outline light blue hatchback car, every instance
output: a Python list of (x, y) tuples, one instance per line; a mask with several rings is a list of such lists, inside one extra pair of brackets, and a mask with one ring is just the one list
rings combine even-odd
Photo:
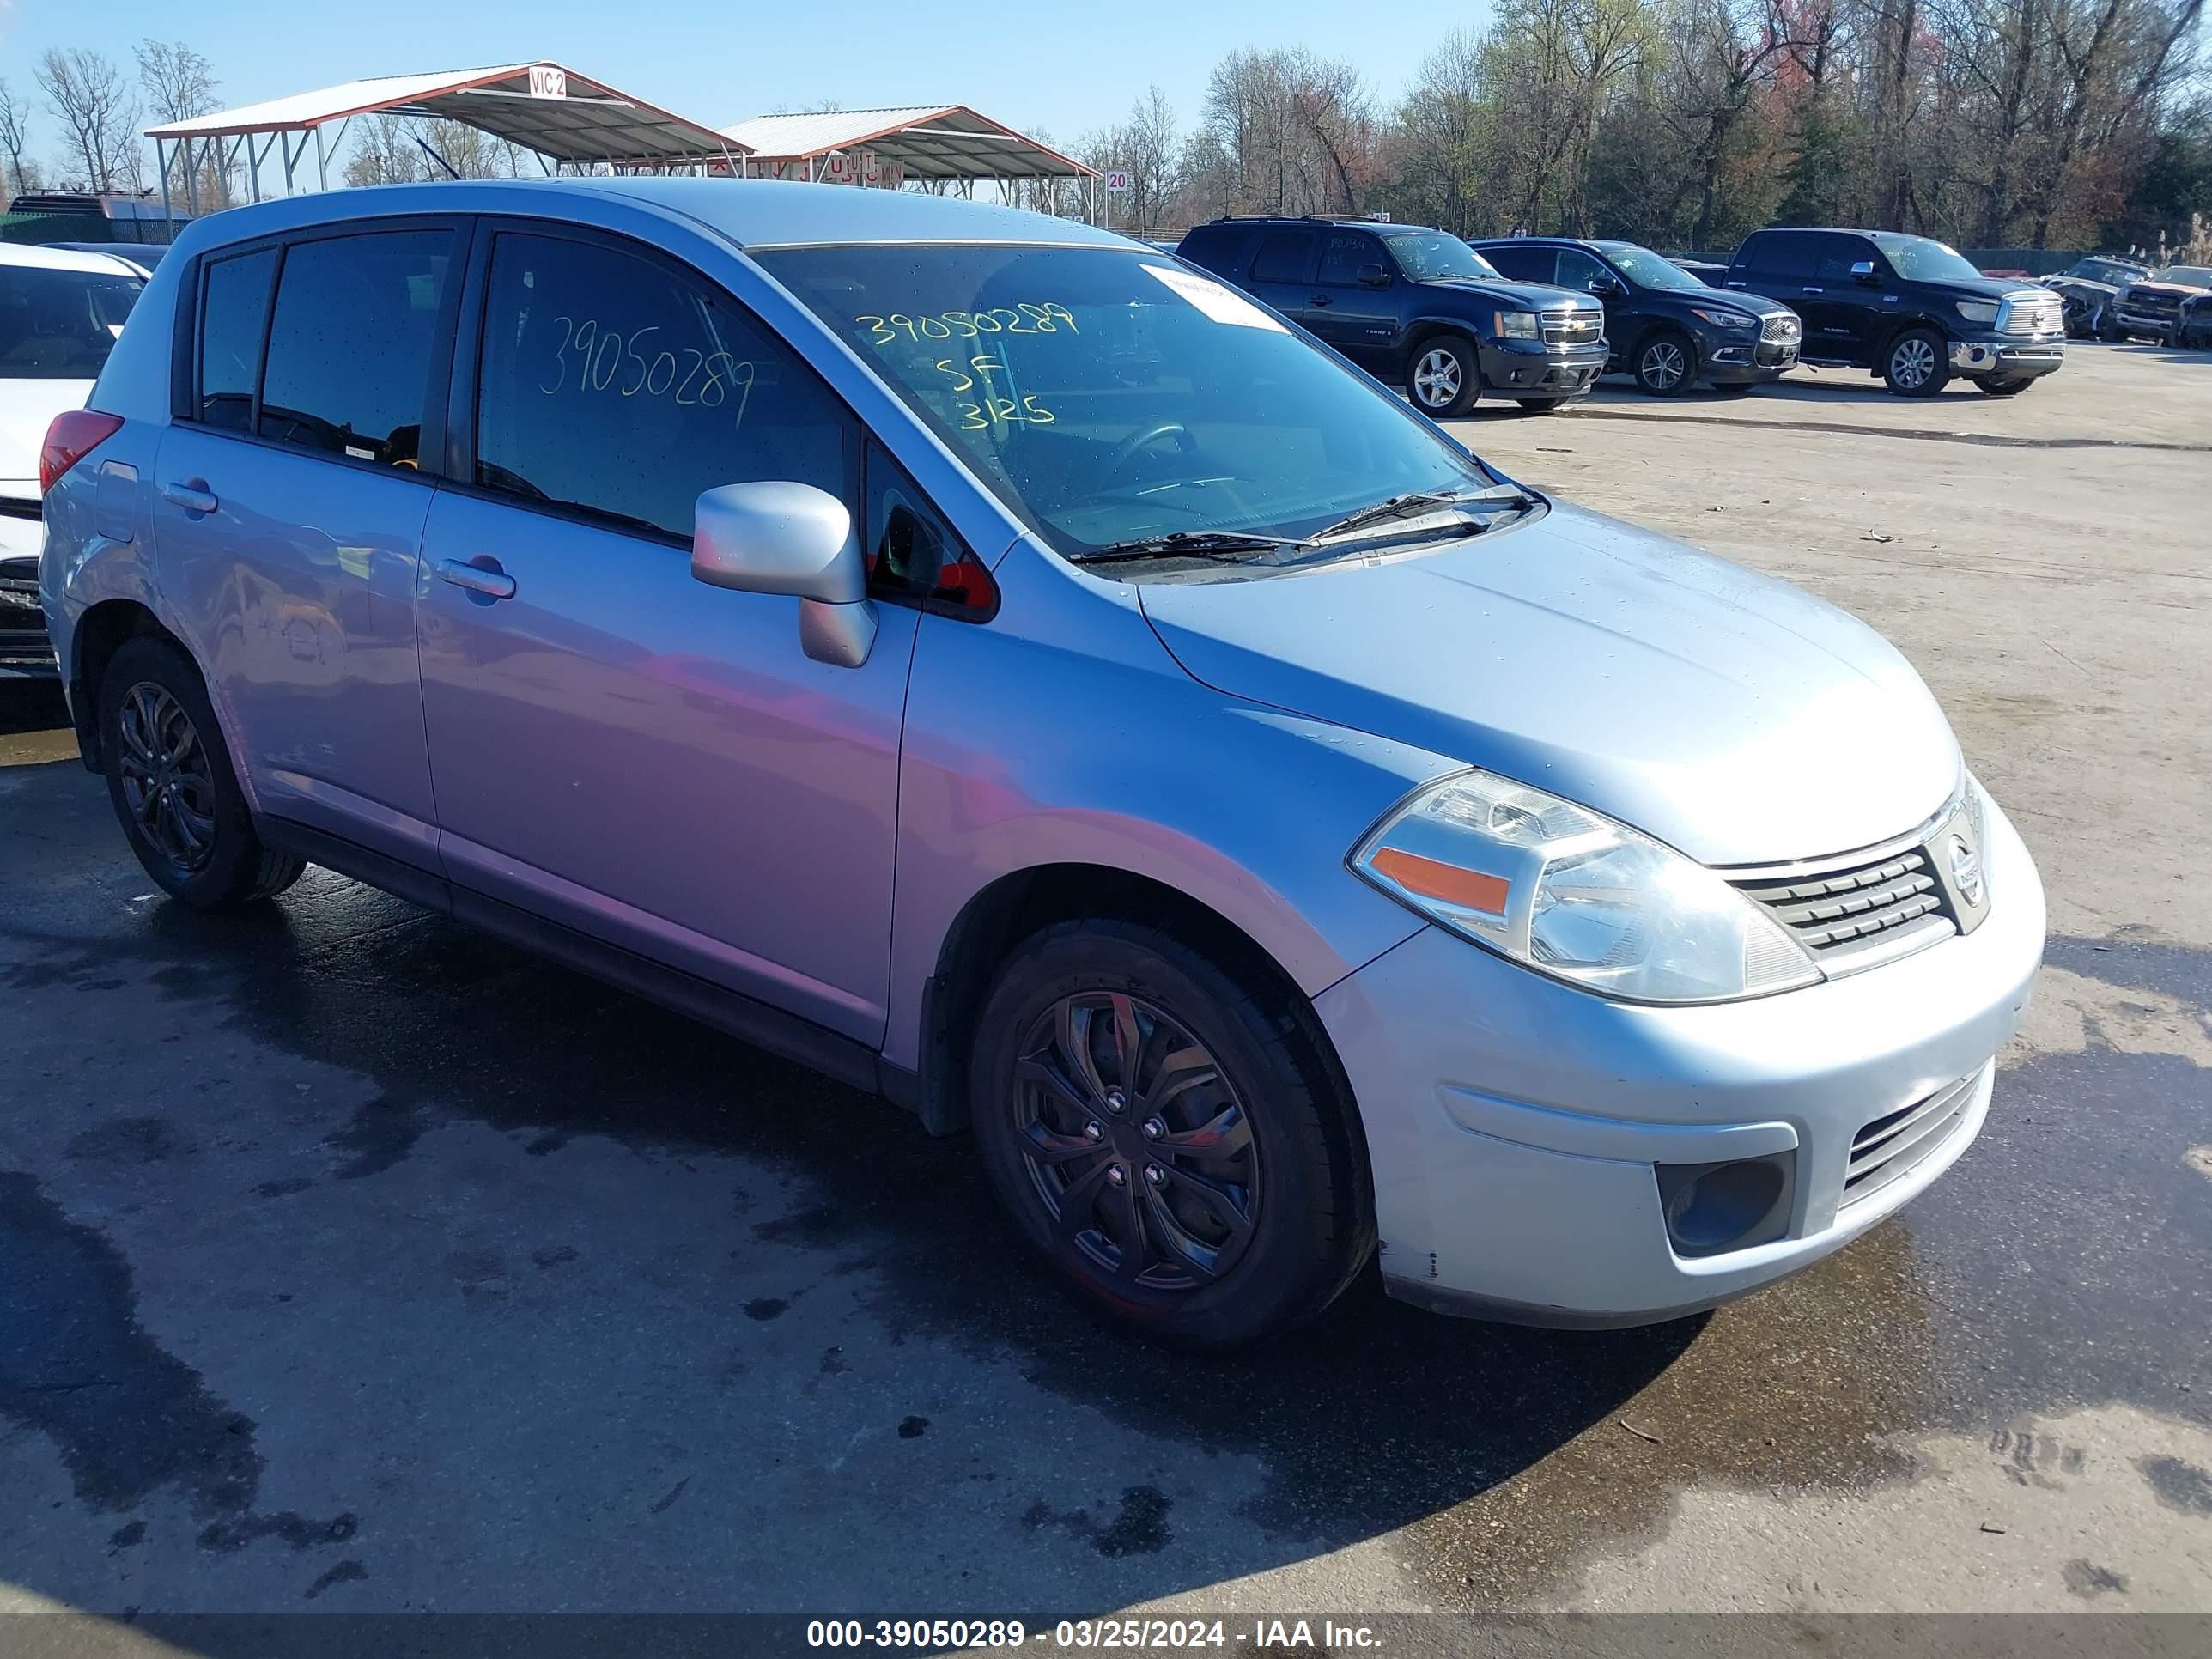
[(1138, 1328), (1204, 1346), (1250, 1340), (1324, 1307), (1376, 1254), (1389, 1291), (1437, 1308), (1553, 1322), (1638, 1323), (1714, 1305), (1830, 1253), (1925, 1188), (1976, 1136), (2042, 950), (2039, 878), (1912, 668), (1869, 629), (1809, 595), (1513, 483), (1281, 317), (1158, 250), (1074, 223), (918, 195), (776, 183), (605, 179), (390, 187), (243, 208), (194, 222), (153, 278), (89, 400), (48, 435), (41, 592), (82, 746), (152, 878), (191, 906), (266, 901), (313, 860), (520, 941), (912, 1106), (933, 1131), (967, 1130), (1018, 1229), (1085, 1296)]

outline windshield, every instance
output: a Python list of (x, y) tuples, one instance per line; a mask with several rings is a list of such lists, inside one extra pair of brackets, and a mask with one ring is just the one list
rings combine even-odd
[(1407, 277), (1418, 282), (1455, 277), (1496, 281), (1503, 280), (1498, 270), (1460, 238), (1443, 232), (1399, 233), (1387, 236), (1385, 241)]
[(138, 278), (124, 274), (9, 265), (0, 266), (0, 379), (91, 380), (98, 375), (144, 284)]
[(1933, 281), (1982, 280), (1982, 272), (1952, 247), (1929, 238), (1883, 234), (1872, 238), (1899, 276), (1908, 281), (1925, 280)]
[(1649, 249), (1632, 245), (1607, 244), (1602, 245), (1602, 254), (1638, 286), (1653, 289), (1695, 289), (1709, 286), (1694, 276)]
[(1207, 531), (1303, 538), (1393, 495), (1488, 485), (1494, 481), (1474, 459), (1404, 405), (1234, 290), (1164, 258), (1116, 249), (1037, 246), (908, 245), (758, 250), (753, 256), (858, 353), (1007, 506), (1061, 554), (1074, 556), (1142, 538)]
[(2092, 258), (2081, 261), (2069, 274), (2082, 279), (2119, 284), (2143, 275), (2142, 268), (2115, 262)]
[(2152, 274), (2150, 280), (2185, 286), (2212, 288), (2212, 268), (2187, 265), (2174, 265), (2161, 268)]

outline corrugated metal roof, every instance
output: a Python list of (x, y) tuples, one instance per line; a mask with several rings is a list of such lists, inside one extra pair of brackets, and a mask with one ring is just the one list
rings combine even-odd
[(759, 116), (722, 129), (722, 135), (766, 161), (786, 161), (811, 160), (837, 150), (866, 149), (902, 164), (908, 177), (934, 179), (1089, 176), (1094, 170), (963, 105), (912, 106)]
[(369, 78), (146, 129), (146, 136), (164, 140), (206, 138), (313, 127), (358, 115), (390, 112), (460, 121), (561, 161), (645, 163), (694, 161), (744, 153), (743, 145), (702, 125), (658, 108), (556, 64), (544, 61), (453, 71)]

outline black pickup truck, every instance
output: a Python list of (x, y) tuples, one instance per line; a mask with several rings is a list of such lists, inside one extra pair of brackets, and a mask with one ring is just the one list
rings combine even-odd
[(2062, 365), (2066, 335), (2060, 299), (2049, 290), (2024, 282), (1986, 277), (1955, 251), (1931, 239), (1892, 232), (1811, 228), (1773, 228), (1752, 232), (1735, 251), (1725, 287), (1778, 300), (1800, 313), (1803, 325), (1801, 362), (1868, 369), (1899, 396), (1933, 396), (1956, 374), (1992, 396), (2014, 396)]
[(1484, 394), (1516, 402), (1530, 412), (1547, 411), (1588, 392), (1608, 359), (1602, 306), (1593, 295), (1508, 281), (1457, 236), (1429, 228), (1327, 218), (1225, 217), (1192, 228), (1177, 246), (1178, 256), (1249, 292), (1379, 378), (1404, 386), (1418, 408), (1439, 419), (1462, 415)]

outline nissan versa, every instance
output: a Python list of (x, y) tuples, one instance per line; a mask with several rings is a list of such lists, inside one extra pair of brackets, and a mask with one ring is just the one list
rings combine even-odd
[(920, 195), (777, 183), (602, 179), (393, 186), (246, 207), (195, 222), (155, 273), (83, 410), (57, 420), (45, 444), (42, 596), (82, 748), (152, 879), (197, 908), (266, 900), (315, 860), (556, 956), (908, 1104), (936, 1132), (964, 1127), (1018, 1228), (1081, 1294), (1140, 1329), (1206, 1346), (1253, 1339), (1324, 1307), (1377, 1251), (1389, 1290), (1430, 1307), (1541, 1322), (1633, 1324), (1712, 1305), (1823, 1257), (1925, 1188), (1974, 1139), (2041, 952), (2045, 909), (2036, 871), (1912, 668), (1871, 630), (1812, 596), (1516, 483), (1255, 301), (1152, 248), (1057, 219)]

